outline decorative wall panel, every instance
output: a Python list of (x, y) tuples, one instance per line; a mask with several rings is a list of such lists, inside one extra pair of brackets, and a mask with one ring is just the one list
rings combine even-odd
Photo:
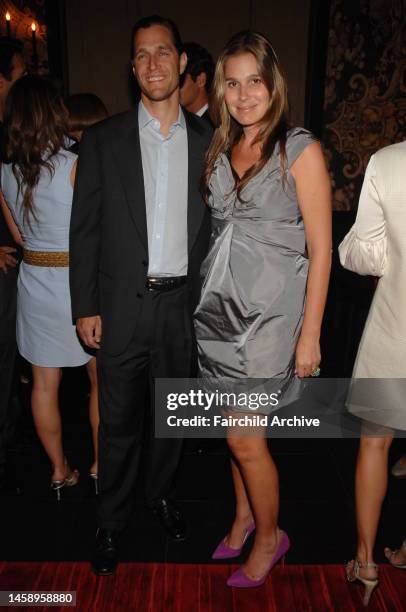
[(334, 197), (333, 203), (335, 210), (350, 210), (356, 206), (364, 172), (370, 156), (381, 147), (406, 139), (406, 0), (332, 0), (331, 7), (325, 90), (323, 139), (333, 181)]

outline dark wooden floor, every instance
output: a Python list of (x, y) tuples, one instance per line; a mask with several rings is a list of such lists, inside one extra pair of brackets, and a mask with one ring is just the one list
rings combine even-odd
[[(0, 531), (1, 559), (14, 561), (87, 560), (90, 555), (95, 532), (95, 498), (93, 483), (87, 475), (91, 460), (90, 433), (87, 416), (87, 389), (84, 371), (66, 370), (61, 392), (64, 427), (65, 449), (72, 466), (80, 469), (81, 477), (78, 486), (62, 490), (62, 500), (59, 504), (49, 487), (50, 469), (48, 461), (37, 440), (30, 416), (28, 384), (23, 389), (24, 410), (19, 426), (19, 434), (10, 454), (10, 464), (22, 487), (22, 494), (2, 493)], [(299, 564), (343, 563), (353, 556), (355, 545), (353, 486), (357, 440), (278, 439), (269, 443), (280, 474), (281, 497), (280, 526), (289, 533), (292, 545), (288, 561)], [(202, 563), (210, 562), (211, 552), (227, 531), (233, 516), (233, 498), (228, 456), (224, 441), (210, 441), (210, 447), (204, 452), (198, 452), (195, 441), (187, 441), (177, 480), (176, 497), (188, 520), (190, 533), (184, 542), (170, 542), (144, 505), (142, 476), (135, 492), (135, 509), (130, 525), (121, 538), (122, 558), (128, 561)], [(377, 559), (383, 561), (383, 546), (399, 544), (405, 535), (406, 497), (406, 481), (390, 477), (389, 488), (377, 541)], [(394, 441), (391, 453), (391, 463), (406, 450), (406, 439)]]

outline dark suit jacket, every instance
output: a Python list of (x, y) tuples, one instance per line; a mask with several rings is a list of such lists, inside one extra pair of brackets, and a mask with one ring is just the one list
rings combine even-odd
[[(70, 283), (73, 318), (102, 315), (102, 349), (111, 354), (120, 354), (132, 338), (141, 302), (146, 291), (145, 287), (148, 264), (148, 247), (144, 185), (138, 123), (138, 109), (108, 119), (86, 130), (81, 141), (73, 202), (70, 233)], [(199, 191), (199, 182), (203, 167), (205, 153), (211, 140), (211, 130), (207, 123), (183, 110), (186, 119), (188, 142), (188, 281), (191, 311), (195, 308), (199, 295), (199, 273), (200, 265), (207, 252), (210, 233), (210, 217)]]
[(214, 128), (209, 112), (208, 108), (203, 114), (201, 117), (201, 119), (207, 122), (212, 129)]

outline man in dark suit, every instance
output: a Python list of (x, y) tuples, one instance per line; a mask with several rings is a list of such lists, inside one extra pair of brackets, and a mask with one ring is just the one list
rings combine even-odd
[[(182, 110), (179, 104), (179, 78), (187, 62), (177, 28), (170, 20), (153, 16), (139, 21), (133, 29), (133, 70), (141, 91), (141, 99), (137, 109), (111, 118), (87, 130), (82, 137), (71, 220), (70, 266), (72, 307), (78, 333), (86, 345), (97, 349), (100, 396), (98, 528), (93, 566), (98, 575), (112, 574), (117, 564), (117, 536), (129, 519), (139, 463), (146, 384), (153, 378), (187, 377), (192, 376), (195, 352), (192, 313), (199, 295), (199, 268), (207, 250), (210, 231), (209, 215), (199, 192), (199, 181), (211, 135), (207, 123)], [(147, 473), (146, 500), (174, 540), (185, 536), (185, 525), (180, 512), (170, 499), (171, 486), (181, 453), (182, 441), (152, 438)]]
[(181, 103), (186, 110), (199, 116), (211, 123), (208, 107), (208, 98), (211, 88), (215, 68), (213, 60), (208, 50), (194, 42), (184, 43), (184, 49), (188, 59), (185, 71), (181, 79), (181, 84), (180, 95)]

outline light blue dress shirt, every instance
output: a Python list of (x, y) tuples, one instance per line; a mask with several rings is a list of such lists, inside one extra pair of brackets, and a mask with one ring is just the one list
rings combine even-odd
[(149, 258), (148, 276), (182, 276), (187, 274), (188, 264), (187, 239), (188, 162), (188, 148), (186, 122), (180, 106), (177, 121), (171, 126), (167, 136), (163, 136), (160, 131), (160, 122), (151, 115), (140, 101), (138, 115), (145, 195)]

